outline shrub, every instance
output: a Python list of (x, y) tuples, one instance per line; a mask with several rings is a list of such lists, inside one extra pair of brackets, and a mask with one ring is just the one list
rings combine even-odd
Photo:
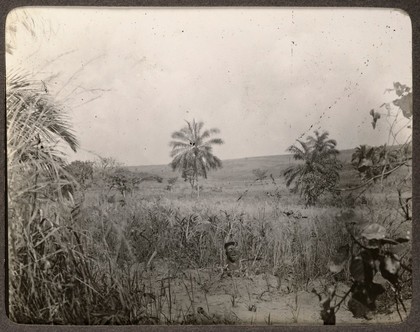
[(284, 172), (287, 188), (294, 182), (293, 192), (299, 192), (304, 199), (306, 206), (314, 205), (323, 194), (334, 192), (339, 181), (339, 171), (342, 167), (341, 162), (336, 157), (339, 152), (336, 149), (336, 141), (328, 138), (328, 131), (321, 134), (315, 130), (315, 137), (308, 136), (305, 142), (298, 140), (300, 148), (294, 145), (288, 148), (289, 152), (293, 153), (294, 159), (303, 162), (297, 165), (288, 167)]

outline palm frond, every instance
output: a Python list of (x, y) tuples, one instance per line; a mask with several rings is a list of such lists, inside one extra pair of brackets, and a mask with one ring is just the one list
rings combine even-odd
[(211, 128), (213, 129), (205, 130), (201, 136), (201, 139), (206, 139), (211, 136), (211, 135), (220, 133), (220, 130), (216, 128)]
[(198, 137), (200, 136), (200, 133), (204, 125), (204, 123), (200, 121), (196, 123), (195, 126), (195, 136)]
[(186, 153), (190, 150), (190, 146), (186, 147), (182, 147), (183, 146), (179, 147), (175, 147), (171, 150), (170, 155), (171, 157), (175, 157), (175, 156)]
[(283, 174), (287, 180), (286, 185), (288, 188), (292, 182), (299, 176), (302, 176), (304, 172), (304, 168), (302, 165), (299, 165), (295, 166), (291, 166), (286, 169), (283, 173)]
[(172, 133), (171, 137), (174, 139), (175, 139), (188, 142), (190, 141), (190, 137), (187, 136), (187, 133), (186, 133), (182, 131), (179, 131)]
[(38, 86), (28, 75), (11, 73), (6, 80), (7, 87), (6, 92), (7, 121), (8, 131), (11, 126), (16, 134), (19, 130), (24, 131), (29, 127), (38, 133), (42, 141), (50, 143), (60, 140), (66, 142), (73, 151), (76, 151), (79, 145), (76, 137), (74, 133), (69, 119), (60, 104)]
[(224, 141), (222, 139), (218, 138), (214, 138), (214, 139), (209, 140), (204, 143), (203, 145), (208, 146), (218, 144), (216, 145), (220, 145), (224, 144)]

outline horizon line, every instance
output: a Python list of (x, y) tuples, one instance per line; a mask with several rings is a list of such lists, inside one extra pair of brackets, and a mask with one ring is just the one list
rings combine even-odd
[[(241, 157), (225, 159), (220, 159), (223, 161), (221, 162), (228, 161), (238, 160), (242, 159), (255, 158), (276, 157), (287, 156), (292, 156), (291, 152), (290, 154), (279, 154), (265, 155), (249, 156), (245, 157)], [(147, 164), (127, 165), (122, 166), (124, 167), (142, 167), (161, 166), (169, 166), (169, 163), (162, 163), (160, 164)], [(348, 148), (340, 150), (339, 151), (339, 152), (349, 150), (353, 150), (356, 148)]]

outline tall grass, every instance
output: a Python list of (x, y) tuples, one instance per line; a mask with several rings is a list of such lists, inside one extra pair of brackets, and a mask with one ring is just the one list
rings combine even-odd
[[(289, 273), (294, 275), (295, 281), (300, 284), (326, 273), (328, 261), (334, 250), (349, 239), (342, 225), (338, 224), (335, 218), (338, 209), (328, 208), (295, 209), (295, 214), (290, 208), (284, 210), (292, 214), (288, 216), (280, 207), (257, 203), (252, 206), (248, 205), (248, 212), (234, 203), (214, 206), (204, 203), (166, 200), (144, 201), (135, 196), (126, 198), (125, 204), (106, 204), (98, 208), (94, 200), (92, 206), (86, 208), (88, 224), (85, 226), (95, 234), (102, 231), (102, 225), (111, 225), (107, 227), (116, 227), (112, 233), (118, 235), (121, 242), (115, 242), (112, 251), (116, 256), (123, 244), (124, 252), (137, 262), (146, 262), (156, 251), (156, 259), (165, 258), (185, 268), (221, 267), (225, 262), (223, 245), (227, 238), (232, 238), (239, 243), (243, 256), (252, 271), (261, 273), (265, 271), (272, 273), (281, 270), (289, 269)], [(118, 220), (118, 226), (113, 224), (112, 220)], [(127, 258), (121, 259), (122, 262), (127, 262)]]
[[(59, 153), (58, 144), (65, 144), (77, 149), (77, 141), (71, 131), (68, 120), (59, 104), (44, 92), (40, 86), (20, 74), (8, 77), (7, 104), (8, 221), (9, 316), (14, 321), (22, 323), (89, 324), (222, 324), (238, 323), (234, 316), (218, 317), (210, 314), (206, 295), (213, 280), (199, 281), (200, 288), (187, 271), (208, 269), (220, 272), (225, 264), (224, 244), (229, 238), (237, 241), (249, 275), (275, 275), (279, 282), (279, 289), (283, 284), (295, 291), (306, 287), (309, 281), (329, 277), (328, 263), (335, 250), (349, 241), (349, 236), (335, 216), (339, 209), (331, 206), (304, 208), (295, 203), (298, 198), (283, 191), (279, 197), (259, 196), (258, 188), (250, 190), (248, 197), (238, 200), (236, 195), (240, 188), (230, 192), (203, 192), (201, 201), (175, 191), (170, 193), (154, 188), (155, 195), (147, 195), (143, 192), (133, 193), (122, 201), (101, 199), (107, 191), (100, 187), (85, 193), (65, 170), (65, 157)], [(371, 194), (369, 204), (359, 209), (364, 221), (386, 224), (393, 233), (402, 228), (395, 199), (390, 199), (384, 208), (382, 198)], [(179, 293), (174, 292), (176, 282), (181, 280), (187, 296), (181, 302)], [(201, 294), (205, 297), (207, 312), (196, 304), (196, 297)]]
[(7, 148), (8, 186), (8, 225), (9, 315), (12, 320), (21, 323), (91, 324), (106, 323), (135, 323), (147, 316), (137, 311), (144, 307), (141, 296), (129, 298), (136, 290), (130, 276), (120, 276), (112, 255), (105, 251), (105, 260), (108, 264), (105, 270), (92, 253), (92, 243), (96, 240), (85, 229), (80, 217), (82, 201), (68, 192), (64, 193), (63, 188), (76, 188), (77, 184), (65, 170), (65, 160), (56, 145), (65, 143), (75, 150), (78, 144), (65, 113), (59, 103), (44, 91), (40, 82), (30, 80), (28, 76), (17, 73), (13, 73), (7, 77)]

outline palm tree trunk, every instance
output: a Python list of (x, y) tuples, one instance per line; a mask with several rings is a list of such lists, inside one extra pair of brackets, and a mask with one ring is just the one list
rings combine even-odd
[(198, 176), (199, 178), (197, 163), (197, 155), (196, 153), (196, 158), (194, 160), (194, 167), (195, 183), (197, 187), (197, 200), (199, 197), (199, 185)]

